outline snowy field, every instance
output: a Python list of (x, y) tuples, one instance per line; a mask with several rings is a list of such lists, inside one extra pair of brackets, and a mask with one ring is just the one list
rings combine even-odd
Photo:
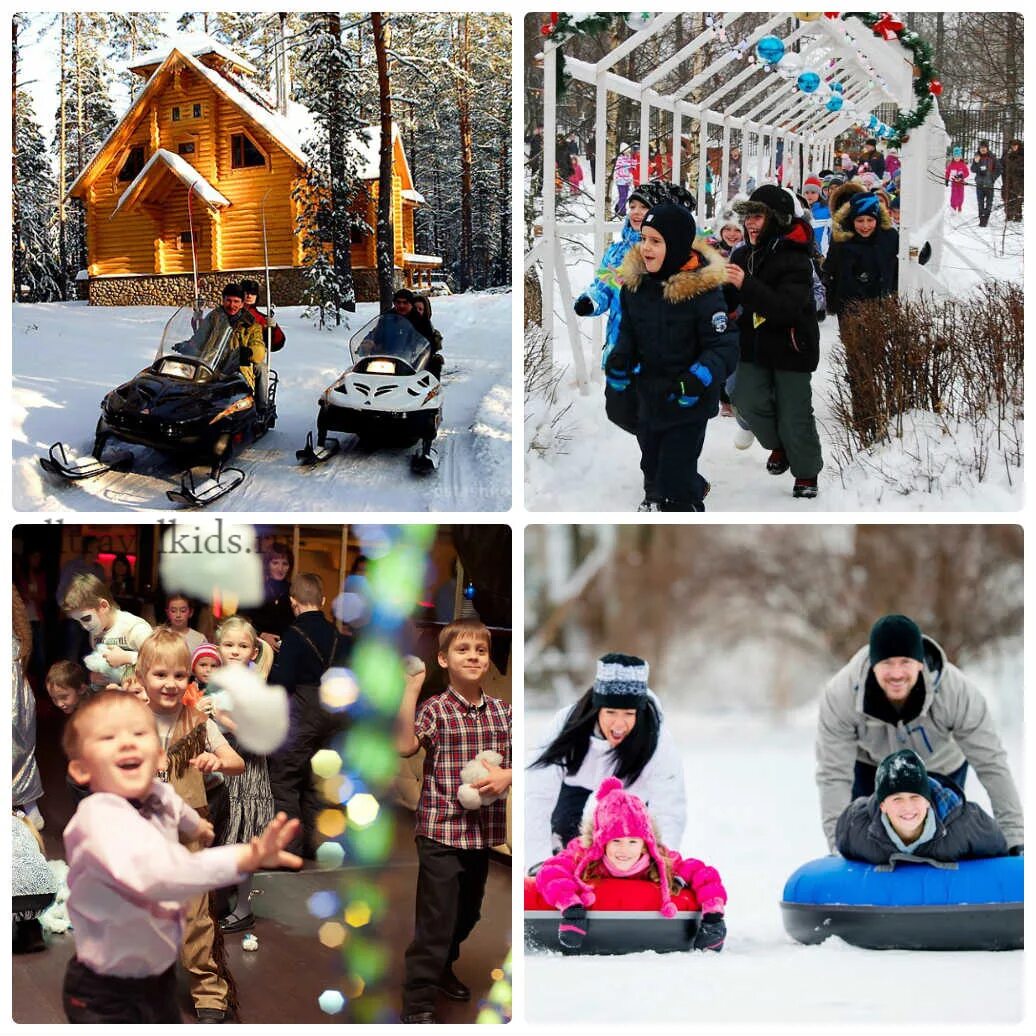
[[(348, 365), (348, 330), (318, 331), (299, 308), (282, 308), (277, 315), (288, 337), (285, 348), (271, 357), (279, 376), (277, 426), (261, 440), (237, 454), (234, 463), (247, 472), (244, 483), (209, 509), (271, 511), (502, 511), (510, 506), (512, 477), (511, 294), (509, 290), (434, 298), (434, 323), (444, 336), (443, 423), (437, 440), (441, 458), (439, 472), (422, 479), (410, 474), (407, 449), (366, 453), (349, 448), (355, 437), (340, 434), (344, 452), (318, 467), (302, 469), (294, 457), (315, 425), (319, 395)], [(180, 464), (133, 446), (141, 462), (135, 473), (110, 473), (72, 485), (62, 485), (42, 471), (37, 461), (55, 441), (69, 442), (81, 455), (89, 452), (102, 397), (152, 362), (172, 307), (93, 307), (81, 302), (13, 306), (13, 401), (12, 414), (14, 507), (24, 511), (127, 511), (171, 507), (164, 494), (177, 483)], [(376, 303), (363, 303), (348, 319), (354, 332), (378, 314)]]
[[(734, 448), (735, 419), (720, 417), (711, 420), (698, 468), (713, 486), (705, 504), (708, 511), (784, 511), (811, 515), (821, 511), (997, 511), (1018, 509), (1024, 504), (1021, 469), (1007, 470), (995, 453), (983, 482), (973, 475), (974, 436), (969, 429), (943, 429), (931, 413), (906, 414), (903, 440), (876, 447), (839, 471), (832, 446), (835, 424), (831, 411), (831, 351), (838, 339), (837, 320), (830, 316), (821, 326), (821, 364), (813, 376), (814, 405), (826, 468), (819, 475), (819, 497), (815, 502), (792, 498), (792, 476), (772, 477), (765, 470), (767, 452), (756, 443), (744, 451)], [(593, 319), (574, 317), (555, 299), (555, 362), (566, 369), (559, 392), (559, 408), (572, 404), (561, 425), (571, 440), (544, 454), (526, 453), (526, 500), (529, 510), (634, 512), (643, 495), (637, 440), (608, 422), (604, 414), (603, 379), (590, 340)], [(968, 188), (963, 213), (946, 212), (945, 240), (979, 266), (987, 278), (1022, 281), (1023, 224), (1004, 224), (1002, 210), (995, 212), (989, 228), (979, 228), (974, 189)], [(575, 320), (594, 379), (587, 395), (581, 395), (575, 379), (568, 333), (563, 320)], [(982, 281), (982, 276), (947, 249), (942, 268), (959, 293), (964, 294)], [(568, 271), (574, 293), (580, 292), (592, 280), (594, 265), (584, 248), (570, 244), (566, 249), (575, 261)], [(581, 217), (593, 218), (589, 200)]]
[[(718, 868), (728, 893), (728, 938), (722, 954), (637, 954), (618, 957), (565, 957), (557, 953), (525, 953), (526, 1016), (530, 1022), (628, 1024), (641, 1033), (649, 1026), (676, 1025), (681, 1032), (701, 1027), (771, 1026), (784, 1032), (829, 1031), (855, 1025), (871, 1031), (947, 1032), (946, 1025), (976, 1027), (978, 1032), (1023, 1021), (1025, 953), (937, 953), (863, 950), (833, 938), (817, 946), (800, 946), (784, 932), (779, 905), (785, 880), (801, 863), (826, 854), (813, 775), (814, 706), (778, 724), (757, 715), (708, 716), (666, 713), (675, 737), (683, 746), (689, 820), (680, 852), (703, 859)], [(1024, 772), (1021, 727), (998, 723), (1018, 782)], [(540, 711), (526, 714), (526, 745), (536, 747), (548, 726), (551, 713)], [(966, 795), (988, 808), (988, 799), (971, 774)]]

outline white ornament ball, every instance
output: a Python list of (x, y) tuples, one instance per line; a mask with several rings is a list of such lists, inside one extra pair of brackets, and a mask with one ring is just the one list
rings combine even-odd
[(626, 15), (625, 22), (630, 29), (635, 32), (643, 30), (651, 23), (655, 16), (654, 12), (634, 12)]

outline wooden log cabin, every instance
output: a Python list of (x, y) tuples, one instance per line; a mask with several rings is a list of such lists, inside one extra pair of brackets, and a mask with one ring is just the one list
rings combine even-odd
[[(298, 206), (291, 192), (306, 162), (302, 146), (310, 122), (306, 108), (286, 102), (280, 111), (246, 80), (256, 69), (212, 39), (195, 37), (172, 47), (165, 56), (143, 56), (130, 69), (146, 81), (127, 112), (69, 189), (69, 196), (81, 199), (86, 211), (88, 258), (86, 296), (93, 305), (182, 304), (194, 299), (192, 245), (196, 253), (201, 297), (216, 302), (224, 284), (248, 276), (264, 282), (263, 209), (265, 216), (273, 298), (280, 305), (300, 304), (304, 287), (302, 241), (296, 230)], [(417, 254), (414, 243), (414, 211), (425, 201), (415, 187), (397, 126), (393, 126), (392, 204), (395, 229), (396, 283), (422, 289), (432, 288), (432, 274), (442, 266), (440, 257)], [(378, 182), (380, 129), (374, 125), (361, 133), (358, 167), (370, 193), (356, 204), (369, 226), (374, 227)], [(357, 298), (362, 301), (378, 299), (374, 234), (355, 237), (351, 250)]]

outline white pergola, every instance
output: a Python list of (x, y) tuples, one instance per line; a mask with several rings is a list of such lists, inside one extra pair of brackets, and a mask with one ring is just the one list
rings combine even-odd
[[(817, 19), (796, 24), (790, 12), (775, 14), (747, 36), (751, 54), (760, 38), (772, 34), (782, 38), (787, 52), (798, 48), (797, 68), (787, 76), (750, 62), (733, 47), (671, 90), (671, 74), (714, 40), (720, 25), (733, 36), (742, 13), (730, 12), (719, 16), (715, 25), (666, 57), (638, 83), (614, 71), (622, 59), (651, 41), (678, 17), (678, 13), (661, 13), (594, 64), (566, 56), (565, 69), (573, 79), (595, 86), (595, 171), (593, 220), (558, 219), (555, 177), (558, 44), (547, 38), (543, 51), (543, 205), (540, 237), (525, 258), (525, 269), (541, 264), (543, 288), (543, 328), (554, 336), (556, 299), (560, 302), (580, 386), (587, 385), (587, 367), (577, 321), (569, 316), (574, 297), (561, 247), (562, 238), (592, 234), (594, 256), (601, 256), (607, 241), (623, 224), (610, 218), (610, 200), (605, 197), (608, 128), (607, 107), (610, 93), (627, 97), (640, 105), (640, 174), (647, 180), (652, 113), (662, 113), (671, 133), (673, 179), (682, 182), (684, 123), (697, 123), (697, 209), (700, 223), (706, 210), (706, 149), (721, 147), (721, 175), (714, 181), (716, 214), (726, 205), (733, 132), (739, 136), (741, 181), (774, 182), (779, 148), (786, 179), (800, 186), (803, 175), (832, 165), (835, 138), (858, 122), (858, 114), (892, 102), (904, 111), (914, 108), (912, 53), (897, 42), (885, 42), (857, 19)], [(900, 292), (947, 291), (940, 278), (947, 136), (936, 103), (923, 125), (913, 131), (901, 150)], [(817, 99), (796, 89), (796, 78), (802, 70), (819, 71), (822, 82)], [(830, 95), (822, 81), (832, 75), (843, 85), (843, 110), (832, 113), (824, 105)], [(602, 321), (593, 321), (593, 357), (600, 354)], [(931, 245), (931, 260), (923, 267), (917, 257), (925, 242)]]

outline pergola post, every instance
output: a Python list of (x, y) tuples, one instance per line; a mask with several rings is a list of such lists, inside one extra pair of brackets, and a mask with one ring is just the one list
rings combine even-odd
[(544, 89), (543, 173), (542, 177), (543, 205), (541, 220), (543, 252), (542, 325), (547, 337), (547, 347), (553, 351), (555, 276), (554, 266), (556, 227), (556, 199), (555, 182), (557, 126), (556, 121), (556, 105), (557, 47), (550, 40), (544, 46), (543, 59)]

